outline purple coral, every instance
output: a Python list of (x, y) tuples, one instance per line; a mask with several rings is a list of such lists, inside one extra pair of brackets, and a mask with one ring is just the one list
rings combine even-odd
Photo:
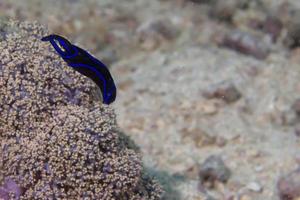
[(95, 101), (93, 96), (96, 86), (86, 78), (66, 66), (52, 50), (49, 54), (50, 46), (40, 42), (41, 35), (45, 35), (45, 29), (35, 24), (10, 22), (6, 26), (14, 27), (16, 32), (6, 35), (6, 40), (0, 42), (0, 126), (0, 187), (0, 198), (7, 199), (9, 195), (13, 195), (17, 198), (28, 199), (125, 199), (160, 199), (161, 190), (158, 184), (153, 180), (143, 178), (141, 158), (138, 152), (126, 145), (119, 133), (114, 112), (110, 107)]
[(20, 187), (18, 186), (16, 182), (9, 178), (6, 178), (2, 187), (0, 187), (0, 199), (7, 200), (9, 200), (12, 195), (15, 199), (19, 199), (21, 195), (22, 191)]

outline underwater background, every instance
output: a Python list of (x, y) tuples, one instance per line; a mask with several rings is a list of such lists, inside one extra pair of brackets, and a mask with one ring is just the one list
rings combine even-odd
[[(108, 144), (98, 151), (107, 159), (111, 158), (106, 149), (111, 149), (113, 155), (120, 158), (119, 166), (127, 166), (120, 170), (127, 182), (120, 186), (114, 186), (107, 196), (97, 197), (103, 199), (230, 200), (300, 200), (300, 11), (300, 0), (145, 0), (25, 0), (0, 0), (0, 113), (0, 132), (1, 142), (0, 183), (0, 198), (7, 198), (7, 190), (14, 191), (17, 199), (25, 189), (16, 186), (18, 181), (7, 179), (4, 174), (13, 174), (20, 166), (6, 170), (13, 154), (18, 158), (19, 150), (6, 155), (8, 143), (15, 147), (19, 142), (9, 143), (25, 134), (8, 134), (16, 120), (22, 128), (25, 118), (4, 118), (13, 112), (7, 104), (18, 94), (7, 90), (10, 83), (6, 77), (14, 69), (18, 70), (19, 63), (12, 66), (8, 64), (12, 58), (35, 64), (35, 84), (49, 79), (36, 79), (40, 76), (49, 76), (58, 91), (49, 90), (42, 94), (36, 93), (33, 97), (46, 105), (42, 95), (54, 97), (47, 108), (54, 114), (48, 116), (48, 110), (41, 118), (45, 125), (62, 121), (74, 123), (68, 130), (75, 130), (83, 124), (94, 131), (107, 129), (101, 123), (106, 123), (113, 134), (100, 141)], [(88, 82), (72, 70), (63, 72), (68, 67), (49, 46), (39, 46), (37, 38), (50, 34), (61, 35), (89, 52), (108, 66), (117, 88), (116, 101), (105, 107), (98, 98), (93, 109), (89, 107), (94, 97), (99, 98), (99, 92), (92, 82)], [(66, 129), (54, 126), (54, 133), (58, 135), (52, 142), (69, 141), (64, 135), (60, 136)], [(79, 88), (69, 94), (62, 93), (64, 84)], [(56, 70), (40, 71), (45, 58), (46, 64)], [(52, 180), (43, 183), (37, 191), (43, 191)], [(128, 137), (125, 142), (116, 142), (114, 138)], [(23, 198), (30, 199), (37, 196), (34, 192)], [(65, 113), (81, 117), (76, 121)], [(55, 111), (56, 102), (61, 103), (61, 109)], [(126, 191), (119, 198), (117, 190)], [(11, 32), (22, 35), (8, 37)], [(108, 174), (112, 170), (103, 163)], [(85, 138), (85, 134), (80, 133), (76, 136)], [(32, 135), (28, 134), (28, 139), (24, 142), (29, 142)], [(41, 88), (54, 87), (44, 84)], [(25, 147), (38, 146), (34, 143)], [(20, 83), (20, 88), (28, 83)], [(42, 151), (42, 146), (34, 151)], [(31, 116), (26, 123), (32, 122)], [(138, 186), (131, 191), (132, 185)], [(44, 199), (43, 195), (36, 199)]]

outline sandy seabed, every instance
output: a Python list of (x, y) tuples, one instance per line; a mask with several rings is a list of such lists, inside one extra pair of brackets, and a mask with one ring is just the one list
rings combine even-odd
[[(39, 1), (35, 0), (23, 1), (0, 1), (0, 15), (2, 20), (11, 19), (37, 21), (41, 24), (47, 25), (50, 31), (64, 35), (109, 64), (118, 88), (117, 101), (113, 104), (119, 126), (140, 146), (145, 164), (164, 184), (166, 190), (165, 199), (237, 199), (270, 200), (279, 199), (277, 184), (281, 177), (298, 168), (300, 163), (299, 140), (300, 109), (297, 100), (300, 95), (300, 52), (296, 42), (290, 44), (289, 37), (298, 37), (291, 34), (295, 16), (291, 10), (299, 10), (300, 6), (298, 1), (276, 1), (266, 0), (249, 3), (242, 1), (228, 1), (228, 5), (222, 5), (208, 1), (161, 0), (105, 1), (82, 0), (70, 1)], [(212, 188), (200, 183), (199, 171), (203, 162), (211, 155), (219, 155), (232, 173), (226, 183), (216, 182)], [(273, 22), (269, 30), (265, 20), (270, 16), (280, 21), (280, 26)], [(230, 37), (238, 32), (237, 39)]]

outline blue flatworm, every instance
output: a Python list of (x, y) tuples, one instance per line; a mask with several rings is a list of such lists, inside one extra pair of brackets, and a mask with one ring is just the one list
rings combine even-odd
[(90, 54), (86, 51), (77, 46), (72, 44), (66, 39), (58, 35), (52, 34), (42, 38), (42, 41), (49, 41), (57, 52), (67, 64), (75, 70), (93, 80), (98, 86), (101, 89), (103, 102), (105, 104), (110, 104), (115, 100), (116, 96), (116, 87), (113, 79), (106, 65)]

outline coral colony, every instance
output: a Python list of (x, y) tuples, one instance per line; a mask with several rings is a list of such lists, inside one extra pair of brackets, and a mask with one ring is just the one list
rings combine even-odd
[[(121, 134), (116, 124), (116, 116), (110, 106), (97, 102), (92, 94), (97, 88), (94, 83), (81, 74), (90, 75), (92, 70), (96, 74), (91, 77), (99, 86), (103, 92), (103, 103), (111, 103), (115, 97), (115, 87), (107, 69), (99, 62), (84, 51), (57, 36), (46, 37), (51, 43), (55, 38), (66, 50), (60, 54), (69, 65), (79, 71), (79, 73), (67, 66), (58, 58), (56, 53), (44, 43), (40, 42), (40, 38), (47, 32), (37, 24), (9, 22), (1, 29), (2, 38), (0, 42), (0, 164), (0, 200), (21, 199), (25, 200), (62, 199), (132, 200), (148, 199), (155, 200), (160, 199), (162, 192), (156, 181), (146, 175), (142, 165), (140, 153), (129, 145), (128, 138)], [(67, 58), (70, 53), (76, 52), (75, 56)]]

